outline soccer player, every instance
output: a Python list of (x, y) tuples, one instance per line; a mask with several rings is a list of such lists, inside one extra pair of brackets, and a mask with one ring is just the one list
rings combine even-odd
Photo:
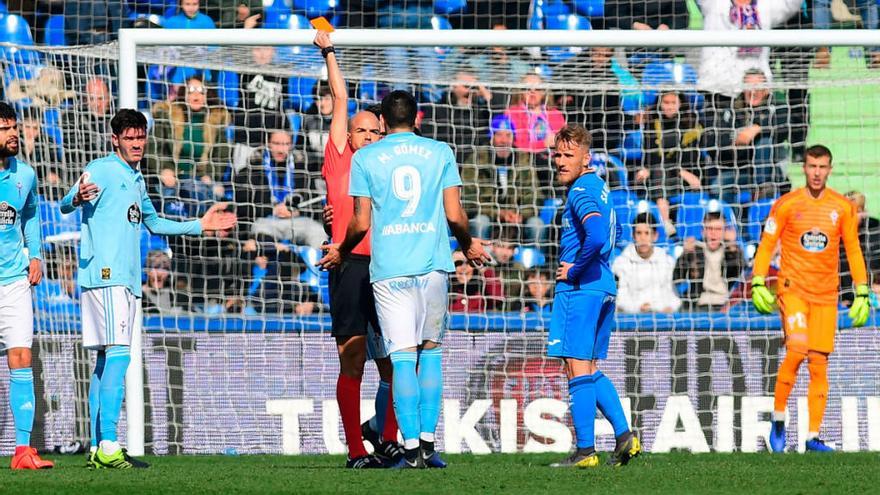
[(599, 370), (598, 361), (606, 357), (615, 314), (616, 285), (609, 264), (609, 258), (617, 240), (619, 228), (609, 198), (609, 188), (590, 165), (590, 134), (584, 127), (568, 124), (557, 133), (553, 155), (559, 183), (568, 188), (563, 214), (559, 265), (556, 275), (557, 282), (547, 346), (548, 356), (563, 358), (569, 383), (570, 405), (578, 448), (571, 456), (552, 466), (586, 468), (598, 466), (599, 459), (594, 447), (594, 426), (597, 407), (612, 424), (616, 438), (616, 449), (607, 464), (624, 465), (641, 452), (640, 440), (631, 432), (616, 390), (611, 380)]
[(384, 139), (356, 152), (353, 158), (349, 194), (354, 197), (354, 214), (341, 244), (327, 246), (327, 254), (320, 262), (326, 269), (338, 266), (364, 238), (372, 225), (370, 273), (382, 335), (393, 366), (393, 398), (395, 412), (404, 441), (405, 454), (394, 467), (401, 468), (433, 467), (442, 469), (446, 464), (435, 450), (434, 437), (442, 399), (442, 363), (441, 344), (446, 322), (448, 274), (454, 271), (447, 229), (448, 225), (468, 259), (477, 265), (488, 259), (481, 242), (469, 236), (467, 218), (460, 201), (461, 182), (453, 152), (448, 145), (414, 134), (417, 106), (414, 96), (404, 91), (394, 91), (383, 99), (381, 116), (388, 134)]
[(230, 230), (236, 223), (235, 215), (224, 211), (226, 204), (216, 204), (199, 220), (176, 222), (160, 218), (146, 192), (144, 180), (139, 168), (147, 140), (147, 120), (141, 113), (132, 109), (121, 109), (111, 120), (113, 154), (88, 163), (82, 176), (62, 200), (61, 211), (67, 214), (78, 207), (82, 207), (82, 223), (78, 281), (82, 291), (81, 299), (83, 347), (97, 351), (96, 366), (91, 378), (89, 393), (91, 428), (91, 449), (88, 466), (92, 468), (112, 468), (121, 469), (149, 467), (145, 462), (130, 457), (117, 441), (117, 425), (124, 393), (124, 377), (130, 361), (129, 349), (132, 336), (139, 337), (141, 323), (141, 282), (142, 272), (140, 248), (141, 223), (154, 233), (169, 235), (199, 235), (204, 231)]
[(0, 102), (0, 337), (10, 371), (9, 400), (15, 429), (16, 447), (11, 463), (11, 470), (53, 468), (53, 462), (41, 459), (30, 445), (30, 438), (33, 425), (35, 400), (31, 359), (33, 328), (32, 288), (42, 280), (41, 245), (38, 208), (36, 173), (31, 166), (15, 158), (19, 151), (19, 132), (15, 110), (5, 102)]
[[(370, 253), (370, 239), (366, 238), (355, 246), (343, 264), (329, 272), (330, 308), (332, 322), (331, 333), (336, 340), (340, 364), (340, 373), (337, 380), (337, 399), (349, 452), (346, 467), (351, 468), (381, 468), (398, 461), (402, 454), (402, 448), (397, 442), (397, 424), (392, 405), (392, 367), (384, 348), (369, 275)], [(321, 50), (326, 62), (333, 105), (329, 139), (325, 147), (325, 158), (322, 173), (327, 185), (327, 204), (334, 217), (330, 227), (333, 242), (340, 243), (344, 239), (347, 226), (353, 214), (354, 202), (348, 192), (352, 157), (356, 151), (381, 139), (379, 117), (368, 111), (358, 112), (348, 121), (348, 93), (328, 32), (318, 31), (314, 42)], [(361, 384), (365, 363), (368, 356), (375, 361), (381, 379), (375, 398), (375, 416), (361, 426), (360, 420)], [(374, 448), (375, 456), (368, 455), (362, 437), (370, 441)]]
[(806, 149), (803, 167), (807, 185), (780, 197), (771, 208), (754, 262), (752, 285), (752, 302), (760, 313), (771, 313), (775, 299), (765, 284), (770, 262), (778, 242), (781, 249), (781, 260), (778, 281), (778, 303), (785, 335), (786, 355), (779, 367), (774, 394), (774, 409), (771, 426), (770, 445), (773, 452), (783, 452), (786, 446), (785, 429), (785, 409), (801, 363), (807, 360), (810, 378), (808, 389), (809, 426), (806, 447), (808, 451), (828, 452), (833, 450), (819, 438), (829, 387), (827, 375), (828, 358), (833, 349), (837, 323), (839, 246), (842, 238), (857, 294), (849, 313), (855, 327), (866, 324), (870, 311), (866, 266), (858, 240), (858, 216), (855, 207), (847, 198), (825, 186), (832, 169), (832, 153), (826, 146), (815, 145)]

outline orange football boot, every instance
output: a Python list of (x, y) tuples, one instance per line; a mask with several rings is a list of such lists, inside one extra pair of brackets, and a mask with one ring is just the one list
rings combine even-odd
[(36, 449), (28, 446), (17, 446), (13, 457), (11, 461), (11, 469), (15, 470), (36, 469), (48, 469), (54, 467), (54, 463), (51, 461), (41, 459), (37, 453)]

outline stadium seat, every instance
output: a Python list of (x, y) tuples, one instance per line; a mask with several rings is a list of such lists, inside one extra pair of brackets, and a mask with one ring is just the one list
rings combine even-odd
[(443, 15), (447, 15), (461, 13), (467, 10), (467, 0), (435, 0), (433, 6), (435, 14)]
[(529, 269), (538, 266), (543, 266), (546, 262), (546, 257), (538, 248), (530, 247), (524, 247), (520, 246), (516, 250), (513, 257), (513, 260), (523, 265), (524, 268)]
[(572, 0), (576, 11), (581, 15), (591, 17), (603, 17), (605, 14), (605, 0)]
[(551, 225), (553, 224), (559, 210), (563, 204), (563, 200), (560, 198), (549, 198), (545, 199), (544, 203), (539, 211), (539, 217), (544, 223), (544, 225)]
[(591, 156), (590, 166), (596, 168), (599, 172), (600, 176), (604, 177), (608, 182), (609, 178), (608, 175), (609, 171), (615, 175), (618, 182), (623, 189), (628, 189), (628, 180), (626, 167), (622, 161), (615, 155), (603, 152), (594, 152)]
[(642, 159), (643, 153), (643, 133), (640, 129), (638, 130), (628, 131), (624, 133), (624, 138), (621, 151), (624, 162), (629, 163), (636, 162)]
[(239, 89), (240, 79), (238, 73), (230, 71), (222, 71), (218, 73), (217, 85), (218, 89), (218, 96), (225, 106), (231, 109), (239, 108), (240, 98)]
[(629, 192), (624, 190), (611, 191), (610, 197), (616, 216), (617, 222), (621, 227), (621, 235), (620, 244), (624, 245), (632, 242), (632, 223), (638, 214), (646, 212), (650, 212), (653, 217), (658, 228), (658, 245), (665, 246), (669, 241), (664, 229), (660, 228), (661, 222), (660, 223), (661, 216), (660, 211), (656, 203), (645, 199), (640, 200)]
[[(696, 85), (697, 81), (697, 72), (690, 64), (674, 62), (669, 60), (656, 60), (647, 64), (643, 72), (642, 78), (643, 90), (643, 104), (647, 106), (655, 105), (658, 95), (658, 89), (663, 86)], [(689, 103), (695, 108), (702, 108), (702, 97), (695, 90), (686, 94)]]
[(300, 281), (312, 290), (320, 295), (322, 302), (329, 303), (328, 272), (320, 270), (316, 264), (322, 257), (321, 250), (307, 246), (295, 246), (294, 249), (307, 268), (300, 274)]
[(722, 201), (711, 198), (701, 193), (686, 193), (669, 199), (671, 205), (677, 206), (676, 222), (677, 236), (681, 239), (692, 237), (698, 240), (702, 240), (702, 229), (703, 219), (706, 213), (720, 211), (725, 219), (727, 225), (737, 227), (736, 217), (731, 207)]
[(746, 241), (756, 243), (760, 241), (762, 231), (762, 227), (764, 222), (768, 216), (775, 198), (764, 198), (749, 205), (747, 212), (747, 222), (744, 228)]
[(43, 43), (50, 46), (67, 46), (64, 30), (65, 28), (64, 24), (65, 20), (63, 15), (50, 15), (45, 25), (44, 32)]
[(40, 198), (38, 211), (40, 220), (40, 225), (41, 235), (44, 245), (44, 249), (51, 251), (55, 242), (68, 241), (78, 239), (80, 230), (81, 214), (81, 209), (77, 208), (70, 214), (61, 214), (59, 201), (50, 201)]
[[(30, 46), (34, 46), (34, 40), (29, 26), (25, 19), (18, 15), (13, 14), (0, 16), (0, 42), (4, 42), (17, 45)], [(0, 47), (0, 51), (13, 53), (17, 50), (13, 48)]]
[(152, 234), (146, 229), (141, 229), (140, 249), (141, 253), (141, 261), (142, 265), (145, 265), (147, 256), (150, 251), (159, 250), (164, 252), (171, 257), (172, 253), (164, 236), (161, 236)]
[(314, 91), (318, 80), (313, 78), (295, 76), (288, 79), (288, 84), (289, 102), (293, 109), (302, 112), (306, 112), (314, 103)]
[[(323, 62), (319, 51), (313, 49), (313, 47), (291, 46), (284, 46), (276, 49), (276, 60), (279, 62), (293, 62), (301, 65), (303, 53), (314, 55), (316, 62)], [(264, 28), (276, 28), (297, 30), (306, 29), (312, 29), (308, 19), (302, 15), (294, 14), (287, 15), (286, 21), (279, 20), (280, 24), (276, 26), (272, 26), (264, 24)]]
[(303, 118), (302, 113), (296, 112), (288, 112), (287, 115), (290, 127), (290, 131), (292, 135), (297, 136), (302, 127), (302, 122)]
[(61, 123), (60, 108), (45, 108), (43, 128), (45, 134), (58, 146), (63, 146), (63, 133), (61, 127)]
[(293, 10), (304, 15), (309, 19), (321, 16), (326, 16), (334, 11), (338, 3), (336, 0), (293, 0), (292, 5)]
[(276, 29), (287, 28), (292, 13), (290, 8), (284, 0), (275, 0), (272, 4), (264, 8), (262, 27), (270, 29)]
[(0, 1), (0, 15), (3, 15), (8, 14), (8, 10), (6, 5), (4, 2)]

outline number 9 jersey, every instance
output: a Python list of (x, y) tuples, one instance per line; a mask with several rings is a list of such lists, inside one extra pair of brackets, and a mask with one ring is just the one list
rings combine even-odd
[(378, 142), (357, 151), (353, 157), (349, 193), (352, 197), (369, 197), (372, 201), (372, 224), (370, 277), (372, 282), (398, 277), (420, 275), (435, 271), (454, 272), (443, 198), (443, 189), (462, 185), (454, 155), (448, 144), (417, 136), (410, 132), (393, 133)]

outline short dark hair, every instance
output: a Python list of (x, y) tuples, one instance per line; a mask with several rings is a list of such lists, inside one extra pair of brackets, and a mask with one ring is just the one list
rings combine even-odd
[(401, 90), (396, 90), (384, 97), (381, 104), (381, 113), (387, 129), (402, 128), (414, 128), (418, 110), (416, 99), (411, 93)]
[(374, 104), (366, 107), (364, 110), (374, 114), (378, 119), (382, 114), (382, 108), (381, 104)]
[(111, 120), (110, 124), (113, 135), (120, 136), (124, 133), (124, 131), (131, 128), (136, 129), (143, 129), (145, 132), (147, 128), (147, 121), (145, 116), (140, 112), (134, 109), (124, 108), (119, 110)]
[(804, 155), (805, 161), (807, 156), (810, 156), (815, 158), (819, 158), (827, 156), (830, 164), (833, 160), (832, 151), (827, 147), (820, 144), (809, 146), (805, 151)]
[(15, 110), (12, 106), (5, 102), (0, 101), (0, 120), (10, 120), (17, 121), (17, 114)]
[(648, 212), (643, 212), (638, 214), (635, 218), (632, 223), (633, 233), (635, 232), (636, 225), (641, 224), (646, 224), (650, 228), (652, 232), (657, 232), (657, 227), (654, 215)]
[(704, 224), (710, 221), (719, 220), (725, 221), (721, 211), (709, 211), (704, 215), (703, 222)]

